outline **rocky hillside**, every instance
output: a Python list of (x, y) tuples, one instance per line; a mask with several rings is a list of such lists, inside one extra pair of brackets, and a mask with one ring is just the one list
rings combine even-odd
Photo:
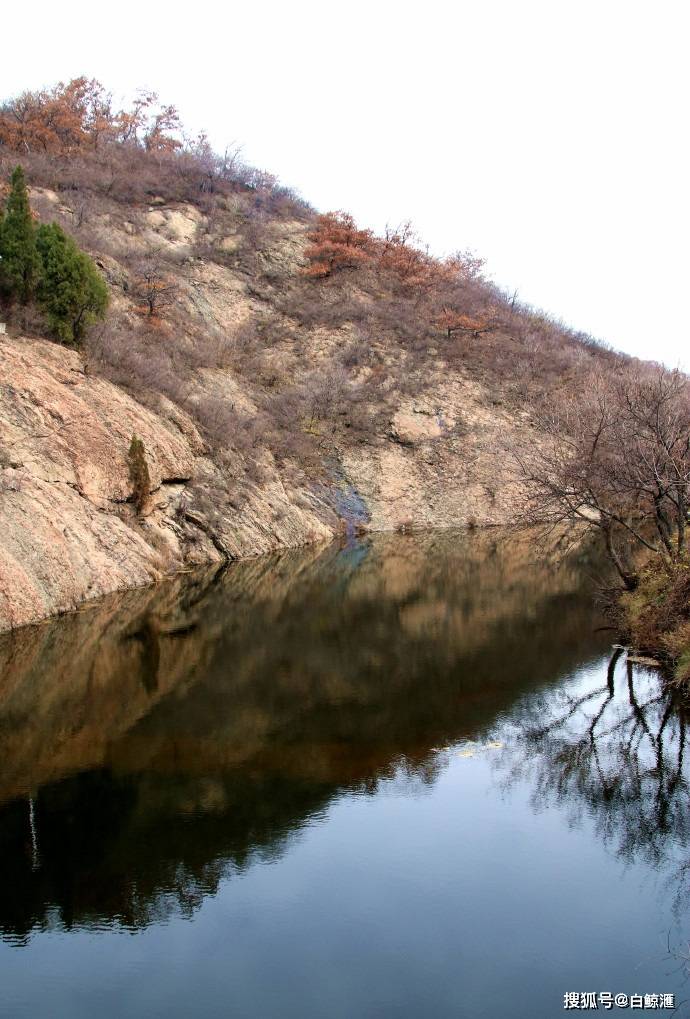
[[(232, 493), (191, 416), (163, 397), (155, 412), (112, 383), (89, 373), (82, 355), (44, 340), (19, 337), (0, 342), (0, 433), (2, 437), (0, 505), (0, 628), (6, 629), (74, 608), (82, 601), (118, 589), (144, 585), (183, 567), (228, 557), (235, 558), (326, 539), (355, 527), (383, 530), (415, 525), (431, 527), (509, 522), (514, 511), (515, 486), (499, 453), (520, 432), (529, 441), (529, 424), (483, 401), (481, 390), (458, 377), (440, 381), (434, 397), (407, 401), (391, 416), (387, 432), (362, 448), (345, 449), (339, 462), (331, 467), (328, 485), (284, 480), (279, 469), (268, 464), (260, 481), (247, 483), (241, 506), (233, 505)], [(151, 480), (151, 496), (143, 515), (132, 507), (127, 452), (133, 433), (144, 441)], [(452, 431), (460, 411), (466, 420), (469, 406), (472, 425), (459, 436)], [(210, 390), (220, 383), (215, 372), (207, 384)]]
[[(57, 222), (95, 261), (110, 288), (110, 309), (77, 350), (54, 342), (45, 323), (32, 306), (0, 306), (9, 329), (0, 338), (0, 630), (37, 621), (107, 592), (142, 585), (189, 566), (323, 540), (354, 531), (499, 524), (514, 520), (522, 502), (513, 452), (551, 439), (548, 426), (550, 407), (599, 371), (616, 371), (619, 356), (509, 299), (486, 280), (479, 262), (466, 254), (443, 260), (431, 259), (406, 225), (378, 239), (342, 214), (319, 217), (307, 204), (269, 178), (236, 163), (220, 163), (200, 142), (189, 148), (119, 136), (87, 143), (90, 121), (49, 149), (44, 121), (40, 152), (7, 127), (11, 103), (0, 109), (0, 175), (4, 181), (17, 161), (24, 165), (34, 216), (42, 222)], [(151, 484), (143, 508), (134, 499), (127, 454), (134, 435), (142, 440)], [(73, 102), (58, 91), (33, 96), (35, 118), (55, 102)]]

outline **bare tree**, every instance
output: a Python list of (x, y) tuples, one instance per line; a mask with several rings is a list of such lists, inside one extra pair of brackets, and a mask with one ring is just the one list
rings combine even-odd
[(690, 396), (687, 379), (682, 373), (659, 368), (652, 371), (637, 368), (615, 379), (601, 375), (594, 376), (587, 390), (569, 398), (542, 422), (554, 441), (535, 445), (531, 450), (514, 454), (528, 492), (527, 517), (557, 525), (576, 522), (601, 532), (610, 559), (627, 589), (634, 590), (639, 581), (633, 558), (634, 549), (644, 549), (670, 566), (685, 554), (690, 477)]
[(159, 253), (154, 252), (140, 260), (135, 266), (133, 276), (133, 296), (142, 302), (147, 316), (151, 318), (159, 315), (162, 309), (172, 304), (176, 301), (179, 290), (179, 286), (174, 278), (170, 276), (166, 265)]

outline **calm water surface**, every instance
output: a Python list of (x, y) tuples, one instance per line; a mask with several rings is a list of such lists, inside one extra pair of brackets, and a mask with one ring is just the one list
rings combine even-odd
[(526, 536), (431, 535), (363, 540), (361, 544), (281, 554), (109, 600), (73, 616), (0, 639), (0, 1015), (15, 1017), (421, 1017), (554, 1017), (562, 1015), (564, 992), (673, 993), (685, 1015), (690, 824), (683, 712), (663, 695), (656, 677), (611, 656), (611, 634), (597, 629), (586, 558), (555, 569), (534, 565)]

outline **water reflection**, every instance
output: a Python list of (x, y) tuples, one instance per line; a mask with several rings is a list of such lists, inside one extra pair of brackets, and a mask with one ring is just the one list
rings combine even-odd
[(622, 648), (614, 649), (605, 669), (599, 668), (558, 690), (525, 699), (513, 709), (508, 730), (513, 750), (500, 763), (505, 789), (526, 783), (533, 787), (532, 803), (539, 811), (555, 805), (567, 810), (572, 822), (577, 823), (586, 815), (594, 819), (597, 833), (618, 856), (629, 863), (641, 860), (664, 874), (672, 886), (677, 908), (687, 906), (690, 836), (690, 790), (685, 762), (686, 728), (686, 706), (678, 696), (664, 689), (657, 673), (628, 661)]
[[(682, 720), (660, 695), (629, 693), (629, 720), (623, 722), (613, 670), (604, 688), (575, 694), (558, 687), (565, 676), (604, 653), (607, 637), (595, 631), (586, 555), (556, 570), (533, 564), (529, 536), (447, 535), (374, 538), (349, 546), (286, 553), (179, 579), (163, 588), (107, 600), (93, 609), (0, 640), (0, 844), (6, 892), (0, 905), (0, 931), (18, 944), (44, 928), (115, 925), (136, 930), (178, 912), (188, 916), (221, 882), (260, 858), (274, 858), (297, 833), (345, 790), (371, 791), (400, 769), (430, 783), (444, 763), (437, 749), (465, 738), (480, 739), (508, 718), (523, 749), (509, 763), (515, 780), (523, 767), (537, 778), (536, 797), (557, 797), (598, 811), (603, 834), (627, 825), (627, 840), (657, 860), (667, 838), (687, 844), (686, 819), (675, 805), (684, 798)], [(653, 765), (639, 764), (645, 747), (655, 748)]]

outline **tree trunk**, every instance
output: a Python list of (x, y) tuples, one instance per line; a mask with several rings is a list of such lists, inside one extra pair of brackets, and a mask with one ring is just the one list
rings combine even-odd
[(607, 553), (617, 572), (621, 578), (627, 591), (634, 591), (637, 587), (639, 583), (638, 575), (632, 570), (626, 567), (621, 556), (615, 546), (613, 539), (611, 522), (608, 522), (603, 528), (605, 539)]

